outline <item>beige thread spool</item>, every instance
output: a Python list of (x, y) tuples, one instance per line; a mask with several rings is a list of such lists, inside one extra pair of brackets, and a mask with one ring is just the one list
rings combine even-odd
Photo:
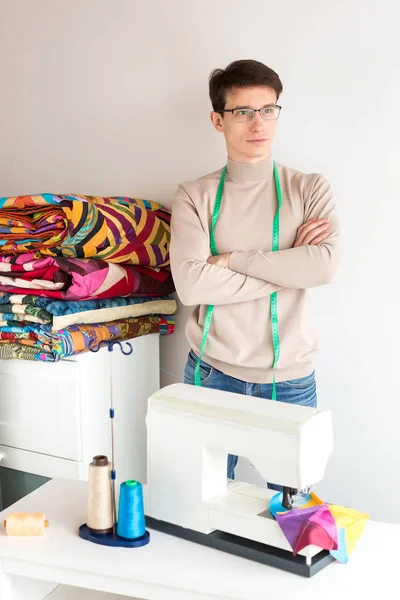
[(89, 466), (89, 484), (87, 525), (93, 532), (100, 533), (106, 533), (113, 530), (112, 491), (110, 467), (107, 456), (99, 455), (94, 457), (92, 462)]
[(47, 519), (45, 513), (10, 513), (4, 523), (7, 536), (39, 536), (44, 535), (44, 529), (50, 525)]

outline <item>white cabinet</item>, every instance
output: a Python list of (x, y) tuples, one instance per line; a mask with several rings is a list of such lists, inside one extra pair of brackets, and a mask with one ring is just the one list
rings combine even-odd
[(146, 454), (146, 429), (144, 425), (148, 397), (159, 389), (159, 334), (153, 334), (129, 340), (133, 348), (132, 355), (125, 356), (115, 344), (113, 351), (103, 348), (96, 353), (89, 352), (55, 363), (48, 363), (14, 360), (10, 361), (0, 360), (0, 452), (3, 456), (2, 466), (50, 477), (67, 477), (87, 479), (89, 464), (95, 454), (105, 454), (111, 458), (111, 429), (109, 413), (111, 390), (115, 412), (114, 424), (115, 436), (115, 465), (119, 482), (134, 478), (145, 482)]

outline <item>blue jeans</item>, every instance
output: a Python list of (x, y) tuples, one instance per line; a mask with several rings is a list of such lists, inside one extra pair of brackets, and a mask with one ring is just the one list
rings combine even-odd
[[(227, 375), (216, 369), (202, 360), (200, 368), (202, 387), (214, 389), (267, 399), (271, 399), (272, 395), (272, 383), (264, 384), (250, 383), (242, 381)], [(276, 383), (277, 401), (310, 407), (317, 407), (317, 401), (315, 374), (314, 372), (309, 375), (302, 378), (286, 381)], [(184, 372), (184, 383), (194, 385), (194, 371), (198, 358), (194, 352), (190, 350)], [(234, 470), (238, 461), (238, 457), (233, 455), (228, 455), (227, 472), (227, 477), (234, 480)], [(268, 484), (268, 487), (272, 489), (281, 490), (281, 487), (275, 484)]]

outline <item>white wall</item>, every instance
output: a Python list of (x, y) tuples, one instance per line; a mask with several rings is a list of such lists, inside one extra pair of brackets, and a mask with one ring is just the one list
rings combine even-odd
[[(315, 319), (320, 332), (321, 350), (317, 371), (320, 404), (333, 410), (336, 447), (320, 492), (325, 499), (368, 511), (374, 518), (400, 523), (397, 501), (400, 496), (400, 441), (399, 347), (398, 284), (400, 203), (398, 165), (400, 154), (400, 92), (398, 18), (395, 0), (338, 0), (331, 2), (316, 0), (197, 0), (140, 1), (130, 0), (0, 0), (0, 196), (50, 191), (101, 194), (123, 194), (154, 199), (170, 205), (177, 183), (223, 166), (225, 158), (223, 141), (209, 124), (208, 72), (238, 58), (257, 58), (280, 73), (285, 88), (274, 156), (281, 162), (302, 170), (323, 172), (333, 185), (343, 228), (345, 250), (341, 274), (333, 285), (315, 292)], [(187, 348), (184, 333), (185, 310), (181, 310), (176, 335), (162, 341), (163, 384), (181, 380)]]

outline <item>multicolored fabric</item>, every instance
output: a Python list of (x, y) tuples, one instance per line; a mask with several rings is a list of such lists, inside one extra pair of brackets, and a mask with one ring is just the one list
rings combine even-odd
[(101, 260), (68, 258), (38, 257), (33, 253), (27, 253), (17, 256), (0, 256), (0, 291), (11, 293), (15, 293), (39, 295), (54, 299), (75, 300), (81, 300), (97, 298), (111, 298), (121, 296), (166, 296), (175, 291), (171, 273), (168, 269), (163, 269), (105, 262)]
[(121, 341), (145, 335), (157, 333), (164, 335), (172, 334), (174, 330), (174, 322), (171, 318), (158, 315), (118, 320), (102, 324), (86, 325), (73, 325), (57, 332), (50, 331), (46, 332), (42, 331), (34, 324), (18, 328), (11, 332), (0, 331), (0, 359), (14, 359), (35, 360), (47, 362), (56, 362), (64, 358), (80, 353), (88, 351), (90, 347), (96, 349), (101, 341)]
[[(4, 323), (6, 326), (10, 321), (21, 322), (27, 322), (39, 323), (43, 324), (52, 322), (47, 315), (44, 315), (42, 309), (37, 309), (33, 308), (33, 314), (29, 314), (29, 312), (21, 314), (15, 314), (11, 311), (18, 307), (16, 306), (5, 305), (1, 307), (0, 316), (0, 323)], [(35, 315), (35, 311), (36, 312), (43, 315), (39, 317)], [(25, 307), (30, 311), (31, 307)]]
[(74, 324), (102, 323), (124, 318), (143, 316), (152, 314), (173, 315), (177, 310), (177, 305), (174, 299), (167, 297), (157, 298), (145, 297), (141, 298), (131, 297), (124, 297), (100, 300), (72, 301), (61, 301), (35, 296), (0, 293), (0, 317), (3, 321), (4, 326), (9, 326), (12, 322), (23, 321), (30, 323), (50, 324), (55, 331)]
[(281, 529), (293, 550), (294, 555), (310, 545), (315, 545), (330, 552), (333, 557), (340, 562), (347, 563), (352, 552), (367, 523), (369, 516), (359, 511), (343, 506), (324, 503), (316, 494), (311, 493), (307, 502), (300, 507), (290, 510), (284, 510), (276, 514), (276, 519)]
[(165, 266), (169, 264), (170, 219), (171, 213), (159, 204), (146, 200), (123, 197), (103, 197), (79, 195), (64, 195), (45, 194), (36, 196), (0, 197), (0, 253), (14, 255), (37, 250), (44, 255), (80, 258), (94, 258), (115, 263), (128, 263), (145, 266)]

